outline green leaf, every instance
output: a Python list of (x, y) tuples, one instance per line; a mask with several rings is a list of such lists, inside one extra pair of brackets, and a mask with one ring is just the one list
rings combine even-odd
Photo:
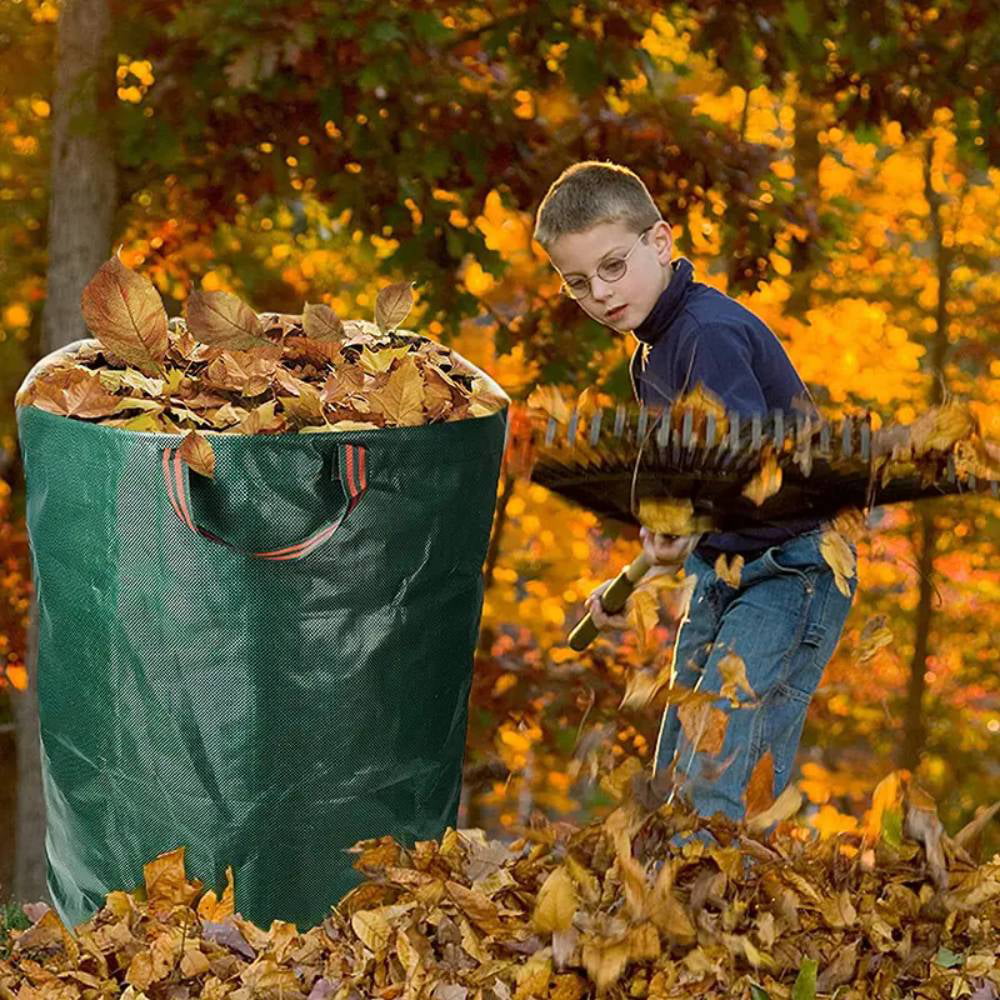
[(941, 946), (935, 958), (935, 963), (946, 970), (960, 966), (964, 963), (964, 956), (953, 952), (945, 947)]
[(881, 836), (884, 841), (891, 846), (897, 848), (902, 847), (902, 810), (889, 808), (883, 811), (881, 822)]
[(755, 983), (750, 982), (751, 1000), (770, 1000), (770, 996), (764, 988)]
[(798, 975), (792, 989), (791, 1000), (816, 1000), (817, 976), (818, 962), (814, 959), (805, 958), (802, 962)]

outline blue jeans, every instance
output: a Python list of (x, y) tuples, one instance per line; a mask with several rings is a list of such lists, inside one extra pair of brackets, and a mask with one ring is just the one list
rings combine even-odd
[(768, 750), (773, 756), (775, 798), (789, 784), (808, 706), (840, 637), (857, 583), (856, 573), (849, 583), (851, 598), (838, 591), (832, 571), (820, 553), (821, 528), (772, 547), (744, 566), (738, 588), (733, 588), (717, 576), (713, 568), (692, 552), (685, 564), (685, 571), (698, 577), (689, 608), (678, 629), (670, 684), (718, 693), (723, 683), (718, 664), (730, 650), (741, 656), (754, 697), (742, 688), (736, 692), (740, 707), (734, 708), (727, 697), (712, 703), (727, 713), (728, 721), (722, 748), (718, 753), (695, 752), (689, 735), (680, 726), (677, 705), (668, 705), (662, 719), (653, 766), (655, 774), (675, 761), (675, 780), (700, 815), (708, 817), (719, 811), (736, 820), (744, 818), (746, 787), (757, 763)]

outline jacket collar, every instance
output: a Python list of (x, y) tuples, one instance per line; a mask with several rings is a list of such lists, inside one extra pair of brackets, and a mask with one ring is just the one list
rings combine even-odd
[(674, 321), (681, 310), (690, 290), (693, 274), (693, 265), (685, 258), (679, 258), (671, 263), (673, 273), (669, 283), (657, 300), (649, 314), (632, 332), (635, 337), (644, 344), (652, 345), (661, 337)]

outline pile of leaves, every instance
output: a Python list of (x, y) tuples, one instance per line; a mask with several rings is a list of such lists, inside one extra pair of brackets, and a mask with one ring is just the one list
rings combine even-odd
[(75, 350), (51, 355), (17, 396), (17, 405), (31, 405), (62, 415), (134, 431), (189, 433), (190, 440), (182, 454), (198, 471), (208, 474), (205, 433), (255, 434), (365, 430), (409, 426), (487, 416), (509, 404), (509, 399), (492, 379), (449, 348), (400, 327), (414, 304), (411, 283), (399, 281), (378, 291), (373, 321), (340, 319), (327, 304), (306, 304), (301, 315), (257, 312), (228, 291), (193, 291), (185, 302), (185, 316), (169, 320), (154, 285), (113, 257), (100, 268), (82, 292), (83, 316), (95, 339), (79, 342)]
[(342, 899), (319, 926), (303, 931), (279, 919), (264, 931), (236, 913), (232, 872), (221, 896), (185, 876), (182, 848), (145, 865), (145, 886), (133, 892), (111, 892), (99, 913), (72, 933), (42, 903), (26, 907), (34, 922), (28, 930), (9, 932), (6, 957), (0, 957), (0, 998), (8, 1000), (89, 1000), (100, 997), (319, 1000), (496, 1000), (689, 997), (805, 1000), (833, 993), (841, 1000), (881, 997), (996, 999), (1000, 994), (1000, 856), (978, 867), (967, 850), (1000, 806), (987, 810), (952, 839), (944, 835), (932, 801), (900, 771), (875, 791), (877, 837), (849, 833), (819, 841), (785, 820), (799, 800), (787, 793), (743, 823), (695, 816), (681, 800), (667, 805), (634, 758), (601, 779), (619, 803), (608, 817), (582, 828), (536, 815), (512, 844), (487, 839), (482, 830), (447, 830), (441, 838), (404, 847), (390, 837), (361, 841), (352, 849), (365, 880)]

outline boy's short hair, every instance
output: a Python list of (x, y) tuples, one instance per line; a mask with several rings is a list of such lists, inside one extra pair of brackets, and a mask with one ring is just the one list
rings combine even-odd
[(582, 232), (602, 223), (622, 222), (638, 233), (658, 222), (662, 217), (644, 183), (630, 168), (615, 163), (590, 160), (576, 163), (566, 169), (551, 185), (537, 211), (534, 239), (547, 251), (561, 235)]

